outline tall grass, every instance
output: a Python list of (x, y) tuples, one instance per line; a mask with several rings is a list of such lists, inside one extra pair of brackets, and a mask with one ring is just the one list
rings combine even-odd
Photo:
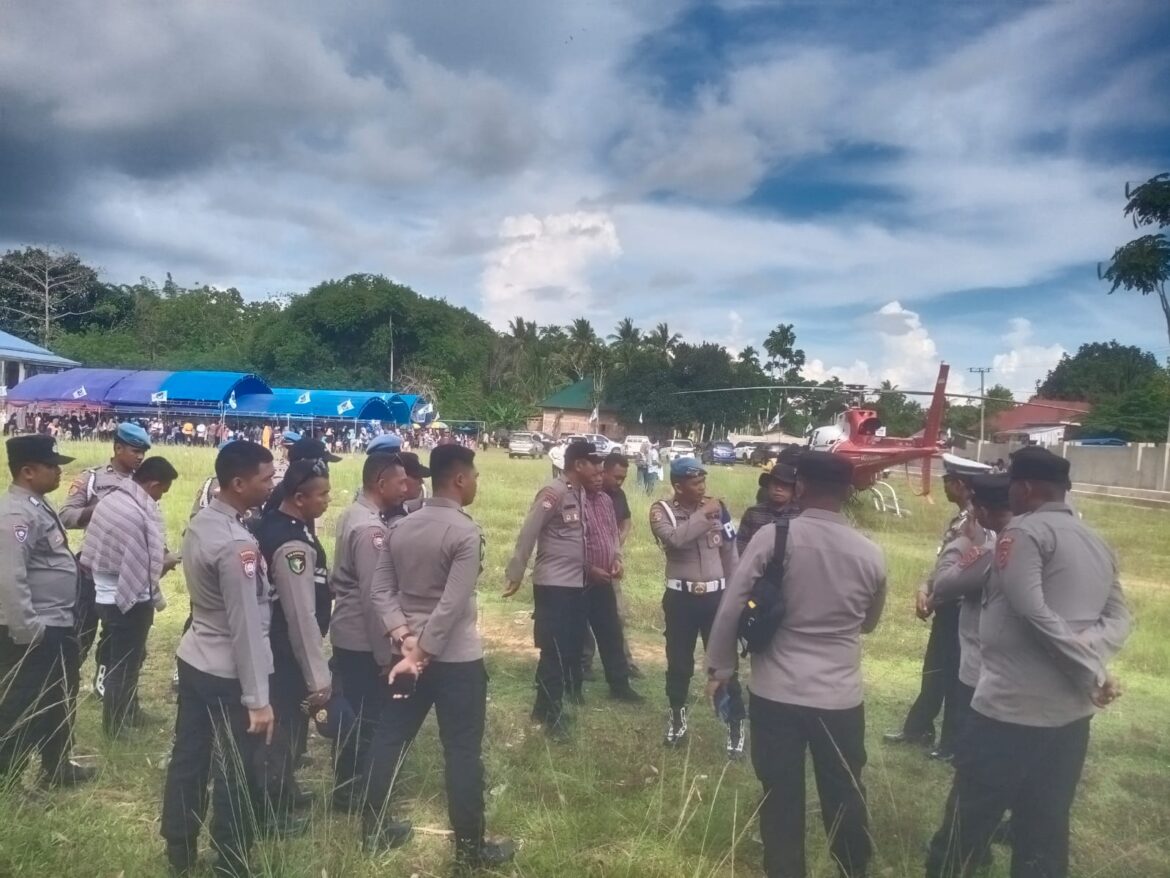
[[(519, 838), (523, 848), (508, 875), (691, 878), (761, 874), (754, 816), (760, 791), (749, 763), (726, 763), (721, 728), (702, 700), (695, 675), (690, 744), (679, 753), (661, 747), (666, 711), (661, 609), (662, 554), (649, 535), (647, 498), (629, 486), (635, 524), (626, 556), (632, 647), (648, 677), (637, 685), (651, 703), (638, 709), (606, 701), (604, 684), (589, 685), (573, 743), (554, 746), (529, 723), (535, 656), (532, 646), (530, 586), (509, 602), (499, 597), (505, 564), (532, 495), (549, 472), (546, 461), (510, 461), (498, 451), (480, 455), (481, 493), (471, 512), (485, 530), (488, 548), (479, 601), (491, 676), (485, 747), (489, 830)], [(1085, 500), (1078, 505), (1116, 548), (1139, 627), (1115, 666), (1128, 688), (1123, 699), (1094, 722), (1093, 741), (1073, 820), (1073, 875), (1105, 877), (1170, 875), (1170, 681), (1170, 514)], [(98, 702), (87, 698), (79, 705), (78, 751), (94, 755), (102, 768), (98, 783), (74, 791), (40, 792), (29, 783), (0, 795), (0, 875), (155, 876), (165, 870), (158, 830), (163, 758), (169, 751), (173, 719), (168, 680), (187, 603), (180, 571), (163, 581), (172, 606), (157, 616), (143, 678), (143, 705), (167, 720), (115, 744), (103, 741)], [(949, 511), (941, 498), (933, 506), (902, 492), (910, 514), (894, 520), (859, 502), (849, 514), (888, 554), (891, 593), (884, 621), (865, 644), (869, 763), (865, 772), (875, 849), (874, 876), (921, 876), (922, 848), (939, 823), (951, 772), (915, 751), (881, 745), (880, 732), (897, 726), (915, 693), (928, 629), (911, 614), (913, 591), (929, 569)], [(317, 798), (310, 832), (302, 838), (260, 844), (256, 855), (264, 873), (289, 877), (445, 875), (451, 859), (441, 757), (434, 722), (428, 722), (404, 764), (392, 813), (415, 821), (416, 837), (405, 848), (372, 858), (360, 851), (360, 820), (328, 811), (329, 750), (319, 738), (311, 741), (312, 766), (301, 774)], [(183, 475), (164, 505), (169, 540), (177, 547), (195, 492), (213, 467), (211, 450), (162, 448)], [(737, 515), (754, 499), (756, 470), (740, 467), (711, 473), (711, 493), (724, 497)], [(331, 549), (333, 523), (359, 483), (360, 458), (334, 466), (334, 505), (324, 519), (325, 544)], [(811, 784), (808, 805), (810, 875), (833, 876)], [(70, 474), (106, 458), (106, 448), (80, 443), (65, 450), (79, 457)], [(1006, 856), (999, 854), (991, 876), (1007, 876)]]

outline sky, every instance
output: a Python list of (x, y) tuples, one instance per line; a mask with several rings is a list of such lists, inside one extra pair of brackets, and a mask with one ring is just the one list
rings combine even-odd
[(952, 390), (978, 389), (973, 367), (991, 367), (986, 379), (1026, 396), (1066, 350), (1112, 338), (1170, 357), (1170, 344), (1156, 300), (1107, 291), (1095, 267), (1137, 232), (1123, 215), (1124, 186), (1170, 169), (1170, 5), (1163, 0), (930, 2), (755, 2), (751, 0), (555, 3), (539, 0), (417, 2), (264, 0), (236, 3), (63, 0), (6, 4), (0, 33), (0, 246), (53, 245), (75, 251), (113, 282), (135, 282), (142, 276), (239, 288), (249, 298), (304, 292), (323, 279), (376, 272), (479, 313), (501, 330), (516, 316), (551, 324), (587, 315), (604, 336), (627, 315), (647, 329), (663, 321), (687, 340), (757, 347), (776, 323), (794, 323), (810, 376), (930, 389), (940, 359), (952, 364)]

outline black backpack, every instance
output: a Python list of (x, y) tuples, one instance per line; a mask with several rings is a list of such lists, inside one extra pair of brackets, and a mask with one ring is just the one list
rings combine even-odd
[(761, 653), (767, 649), (779, 629), (783, 616), (781, 587), (784, 571), (784, 561), (790, 523), (786, 520), (775, 524), (774, 554), (761, 577), (753, 584), (746, 604), (740, 615), (737, 634), (741, 647), (741, 657)]

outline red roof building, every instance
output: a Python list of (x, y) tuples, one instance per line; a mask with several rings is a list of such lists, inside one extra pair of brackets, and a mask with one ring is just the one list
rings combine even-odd
[(1027, 402), (998, 413), (992, 420), (993, 433), (997, 436), (1008, 434), (1028, 434), (1032, 440), (1041, 444), (1050, 444), (1064, 440), (1064, 427), (1081, 424), (1085, 417), (1093, 409), (1089, 402), (1056, 400), (1034, 397)]

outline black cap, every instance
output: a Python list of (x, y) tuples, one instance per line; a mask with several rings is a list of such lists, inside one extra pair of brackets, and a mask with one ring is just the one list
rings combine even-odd
[(289, 447), (288, 457), (290, 462), (305, 460), (324, 460), (331, 463), (339, 462), (343, 459), (330, 453), (322, 441), (314, 438), (302, 437)]
[(56, 441), (52, 437), (39, 434), (11, 437), (6, 444), (9, 465), (14, 468), (29, 464), (62, 465), (73, 462), (74, 458), (58, 454)]
[(418, 480), (430, 477), (431, 473), (430, 469), (422, 464), (418, 455), (412, 452), (399, 452), (396, 456), (400, 459), (408, 477)]
[(807, 451), (801, 455), (796, 466), (796, 474), (801, 480), (830, 485), (851, 485), (853, 480), (853, 464), (843, 456), (829, 452)]
[(573, 441), (568, 444), (565, 453), (565, 462), (566, 468), (572, 465), (579, 460), (583, 459), (587, 459), (591, 462), (600, 464), (604, 462), (604, 456), (598, 453), (595, 444), (591, 442)]
[(777, 461), (770, 471), (762, 473), (759, 478), (759, 487), (765, 487), (772, 482), (777, 482), (785, 484), (796, 484), (797, 469), (794, 465)]
[(972, 477), (972, 482), (974, 502), (979, 505), (991, 509), (1005, 509), (1010, 506), (1008, 492), (1011, 478), (1006, 474), (979, 474)]
[(799, 445), (793, 444), (789, 444), (784, 446), (778, 454), (777, 461), (792, 466), (794, 469), (800, 457), (807, 449)]
[(1058, 483), (1066, 487), (1070, 486), (1070, 462), (1064, 458), (1038, 446), (1028, 446), (1011, 454), (1009, 474), (1011, 480), (1028, 480)]

